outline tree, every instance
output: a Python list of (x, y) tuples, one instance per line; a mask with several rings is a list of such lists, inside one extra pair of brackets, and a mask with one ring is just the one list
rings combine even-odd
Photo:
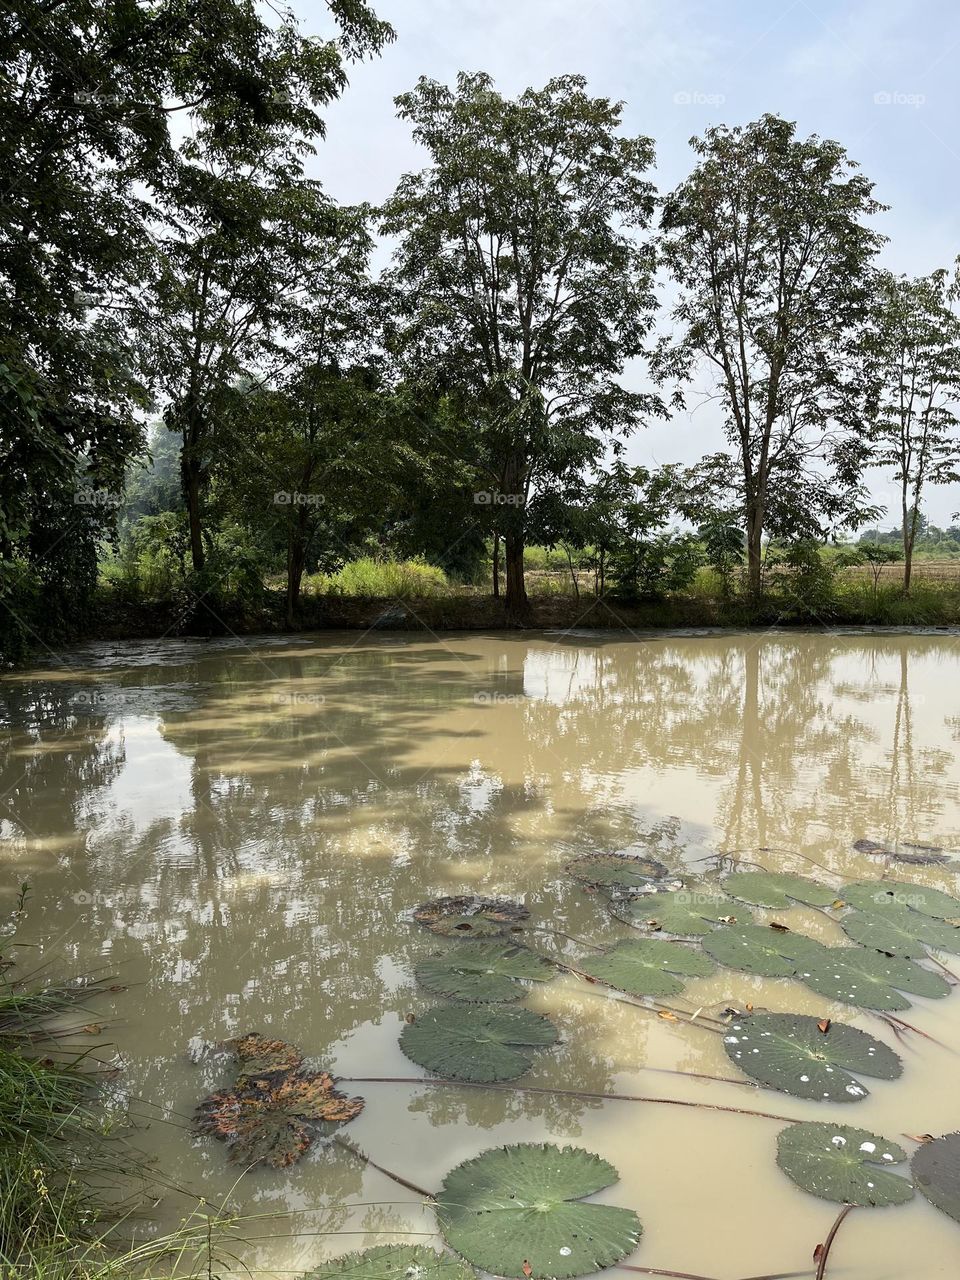
[(490, 508), (497, 507), (497, 531), (504, 535), (507, 615), (521, 621), (528, 610), (522, 565), (530, 495), (599, 459), (606, 438), (627, 432), (662, 408), (657, 396), (625, 389), (620, 380), (626, 362), (642, 352), (655, 307), (650, 249), (637, 239), (651, 218), (655, 193), (646, 175), (654, 156), (650, 139), (620, 136), (621, 105), (587, 95), (584, 78), (564, 75), (511, 101), (497, 93), (488, 74), (460, 74), (455, 90), (426, 79), (397, 99), (400, 117), (412, 121), (415, 139), (429, 151), (430, 167), (404, 178), (383, 209), (383, 231), (399, 237), (391, 279), (402, 305), (395, 339), (409, 377), (455, 400), (465, 428), (474, 438), (468, 451), (485, 469)]
[(897, 562), (901, 556), (898, 549), (888, 544), (872, 541), (866, 541), (860, 540), (853, 549), (861, 561), (869, 565), (872, 572), (874, 597), (878, 595), (879, 579), (885, 566)]
[(127, 462), (142, 448), (142, 415), (147, 405), (137, 327), (130, 322), (151, 252), (150, 224), (182, 177), (182, 154), (169, 125), (180, 112), (189, 112), (196, 139), (224, 151), (253, 137), (314, 136), (323, 128), (315, 107), (332, 101), (346, 84), (345, 62), (380, 48), (393, 34), (363, 0), (328, 0), (335, 38), (310, 41), (289, 21), (269, 23), (253, 0), (157, 0), (149, 5), (73, 0), (54, 5), (28, 0), (0, 12), (0, 70), (5, 88), (0, 103), (0, 457), (0, 551), (6, 561), (19, 558), (48, 578), (71, 577), (69, 596), (77, 602), (95, 579), (97, 541), (112, 530), (116, 502), (78, 502), (78, 493), (118, 494)]
[(863, 222), (883, 207), (872, 197), (872, 188), (837, 143), (816, 137), (797, 139), (794, 124), (768, 114), (747, 127), (715, 127), (690, 142), (699, 159), (693, 173), (664, 201), (661, 252), (681, 292), (674, 314), (681, 328), (679, 339), (662, 341), (655, 366), (661, 378), (688, 377), (700, 363), (712, 370), (733, 454), (724, 456), (745, 524), (750, 589), (761, 591), (762, 535), (819, 536), (824, 520), (853, 526), (864, 517), (863, 491), (859, 479), (866, 451), (862, 433), (867, 414), (854, 376), (856, 341), (865, 313), (871, 262), (883, 239)]
[(922, 528), (921, 504), (928, 486), (960, 481), (960, 436), (956, 408), (960, 395), (960, 317), (957, 306), (960, 295), (960, 265), (951, 279), (944, 269), (914, 280), (884, 272), (877, 276), (875, 317), (868, 341), (867, 376), (871, 384), (876, 406), (872, 435), (876, 464), (891, 468), (900, 486), (905, 593), (910, 589), (914, 547)]

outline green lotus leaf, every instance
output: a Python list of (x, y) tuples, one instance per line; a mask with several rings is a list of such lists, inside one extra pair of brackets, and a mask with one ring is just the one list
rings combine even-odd
[(628, 891), (642, 889), (670, 874), (666, 865), (653, 858), (641, 855), (615, 854), (588, 854), (571, 861), (564, 870), (574, 878), (595, 888)]
[(960, 919), (960, 900), (938, 890), (905, 882), (887, 880), (858, 881), (844, 887), (839, 896), (851, 906), (872, 914), (885, 914), (888, 909), (908, 909), (938, 920)]
[(586, 1203), (582, 1199), (612, 1185), (619, 1175), (607, 1161), (582, 1149), (544, 1144), (521, 1144), (488, 1150), (448, 1172), (437, 1198), (438, 1221), (444, 1241), (475, 1266), (502, 1277), (523, 1277), (529, 1268), (530, 1280), (560, 1280), (587, 1275), (619, 1262), (635, 1248), (643, 1229), (634, 1211), (606, 1204)]
[(860, 947), (827, 948), (823, 955), (798, 969), (797, 977), (819, 994), (862, 1008), (883, 1011), (903, 1010), (910, 1007), (910, 1002), (900, 994), (901, 990), (933, 998), (946, 996), (951, 990), (942, 977), (908, 960), (889, 956)]
[(719, 963), (732, 968), (768, 977), (782, 977), (793, 976), (801, 965), (812, 966), (828, 950), (820, 942), (789, 930), (779, 930), (763, 925), (739, 925), (715, 930), (703, 938), (704, 949)]
[(456, 1256), (439, 1252), (424, 1245), (394, 1244), (380, 1246), (328, 1260), (312, 1271), (302, 1276), (300, 1280), (475, 1280), (474, 1270)]
[(469, 895), (442, 897), (422, 904), (413, 911), (413, 919), (439, 935), (454, 937), (488, 937), (501, 936), (519, 928), (521, 922), (529, 918), (529, 911), (521, 904), (502, 899), (493, 899)]
[(558, 1038), (556, 1028), (549, 1019), (525, 1009), (481, 1008), (449, 1006), (432, 1009), (403, 1028), (399, 1045), (407, 1056), (430, 1072), (445, 1078), (479, 1082), (505, 1081), (519, 1077), (530, 1067), (535, 1049), (554, 1045)]
[(915, 1152), (912, 1161), (912, 1171), (916, 1188), (936, 1207), (960, 1223), (960, 1132), (954, 1132), (924, 1143)]
[(887, 1045), (864, 1032), (843, 1024), (824, 1022), (812, 1017), (788, 1014), (757, 1014), (733, 1023), (723, 1038), (727, 1054), (748, 1076), (766, 1086), (801, 1098), (846, 1103), (862, 1100), (869, 1092), (850, 1072), (888, 1080), (898, 1078), (902, 1071), (902, 1061)]
[(822, 907), (828, 906), (838, 898), (836, 891), (813, 880), (796, 875), (763, 871), (747, 871), (727, 875), (722, 882), (724, 890), (735, 899), (765, 908), (783, 910), (798, 903)]
[(415, 967), (416, 978), (423, 987), (438, 995), (474, 1003), (515, 1001), (524, 995), (521, 980), (544, 981), (553, 977), (556, 971), (549, 961), (526, 948), (495, 941), (471, 941), (447, 952), (427, 958)]
[(680, 977), (703, 977), (713, 972), (714, 966), (706, 957), (682, 943), (658, 939), (630, 939), (618, 943), (606, 953), (584, 959), (579, 966), (583, 972), (605, 984), (636, 996), (668, 996), (678, 994), (685, 987)]
[(960, 954), (960, 929), (901, 906), (889, 906), (876, 913), (858, 910), (848, 913), (841, 919), (840, 924), (849, 937), (866, 947), (908, 959), (924, 957), (927, 946)]
[(806, 1122), (792, 1125), (778, 1134), (778, 1166), (803, 1190), (827, 1200), (859, 1206), (883, 1206), (903, 1204), (913, 1198), (914, 1190), (910, 1180), (889, 1171), (890, 1166), (903, 1163), (908, 1156), (899, 1145), (863, 1129), (828, 1123)]
[(621, 907), (615, 914), (635, 927), (647, 927), (680, 936), (692, 937), (705, 935), (720, 921), (752, 920), (752, 912), (717, 891), (686, 887), (676, 890), (666, 890), (646, 895)]

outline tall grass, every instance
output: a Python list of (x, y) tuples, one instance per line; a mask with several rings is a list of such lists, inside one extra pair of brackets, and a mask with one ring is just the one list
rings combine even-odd
[(450, 584), (443, 570), (422, 560), (384, 561), (364, 557), (347, 563), (336, 573), (310, 575), (304, 579), (303, 590), (305, 594), (338, 595), (369, 599), (420, 599), (448, 594)]

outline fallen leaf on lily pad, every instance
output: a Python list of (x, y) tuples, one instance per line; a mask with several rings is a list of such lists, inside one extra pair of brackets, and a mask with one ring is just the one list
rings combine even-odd
[(529, 918), (529, 910), (521, 904), (503, 899), (493, 899), (470, 895), (459, 895), (439, 898), (422, 904), (413, 911), (413, 919), (441, 936), (494, 937), (507, 933), (521, 922)]
[(622, 906), (616, 913), (619, 918), (637, 927), (645, 927), (676, 935), (690, 937), (706, 935), (712, 931), (714, 924), (723, 921), (750, 920), (752, 916), (748, 908), (740, 906), (724, 895), (714, 890), (683, 886), (676, 890), (664, 890)]
[(794, 975), (800, 966), (815, 963), (818, 957), (827, 950), (822, 944), (813, 939), (789, 930), (773, 930), (766, 926), (747, 924), (712, 931), (703, 938), (703, 949), (719, 963), (735, 969), (768, 977), (788, 977)]
[(805, 1122), (792, 1125), (778, 1134), (777, 1164), (796, 1184), (809, 1193), (834, 1202), (865, 1206), (900, 1205), (912, 1199), (915, 1190), (909, 1180), (889, 1171), (890, 1167), (906, 1162), (907, 1154), (900, 1146), (868, 1131), (843, 1125), (817, 1122)]
[(887, 1080), (897, 1079), (902, 1072), (902, 1061), (887, 1045), (859, 1029), (806, 1016), (789, 1014), (757, 1014), (733, 1023), (723, 1038), (725, 1050), (732, 1061), (753, 1079), (766, 1086), (801, 1098), (846, 1103), (858, 1101), (868, 1096), (868, 1091), (851, 1072)]
[(662, 997), (678, 994), (685, 985), (681, 978), (707, 976), (715, 970), (712, 961), (682, 943), (653, 938), (623, 940), (605, 952), (581, 961), (580, 968), (589, 976), (630, 995)]
[(489, 1150), (449, 1171), (437, 1196), (437, 1212), (441, 1233), (448, 1244), (473, 1265), (500, 1277), (525, 1277), (529, 1280), (561, 1280), (588, 1275), (620, 1261), (635, 1248), (643, 1229), (634, 1211), (610, 1205), (585, 1202), (583, 1198), (612, 1186), (619, 1174), (607, 1161), (583, 1149), (545, 1144), (521, 1144)]

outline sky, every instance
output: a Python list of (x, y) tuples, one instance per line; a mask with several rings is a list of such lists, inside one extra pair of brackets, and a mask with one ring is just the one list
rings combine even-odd
[[(802, 136), (815, 133), (838, 140), (875, 185), (875, 196), (891, 208), (874, 222), (889, 239), (881, 259), (891, 269), (920, 275), (951, 264), (960, 252), (960, 7), (956, 0), (510, 0), (372, 0), (378, 14), (392, 23), (398, 36), (379, 58), (350, 68), (350, 87), (326, 111), (327, 135), (308, 168), (334, 198), (345, 203), (383, 200), (403, 173), (424, 167), (426, 155), (411, 139), (409, 125), (396, 119), (393, 99), (424, 75), (450, 84), (460, 70), (489, 72), (503, 93), (514, 94), (559, 74), (582, 73), (592, 93), (624, 101), (623, 130), (655, 139), (658, 159), (653, 177), (662, 193), (670, 190), (693, 167), (689, 139), (711, 124), (744, 124), (769, 111), (795, 121)], [(717, 409), (693, 403), (686, 413), (645, 429), (631, 440), (627, 456), (636, 463), (692, 462), (722, 445)], [(323, 0), (293, 0), (292, 8), (307, 34), (330, 34), (330, 20)], [(929, 491), (926, 513), (941, 526), (960, 508), (960, 484)], [(886, 476), (869, 474), (873, 500), (891, 507), (880, 527), (899, 525), (897, 488)], [(642, 381), (642, 368), (629, 374)]]

